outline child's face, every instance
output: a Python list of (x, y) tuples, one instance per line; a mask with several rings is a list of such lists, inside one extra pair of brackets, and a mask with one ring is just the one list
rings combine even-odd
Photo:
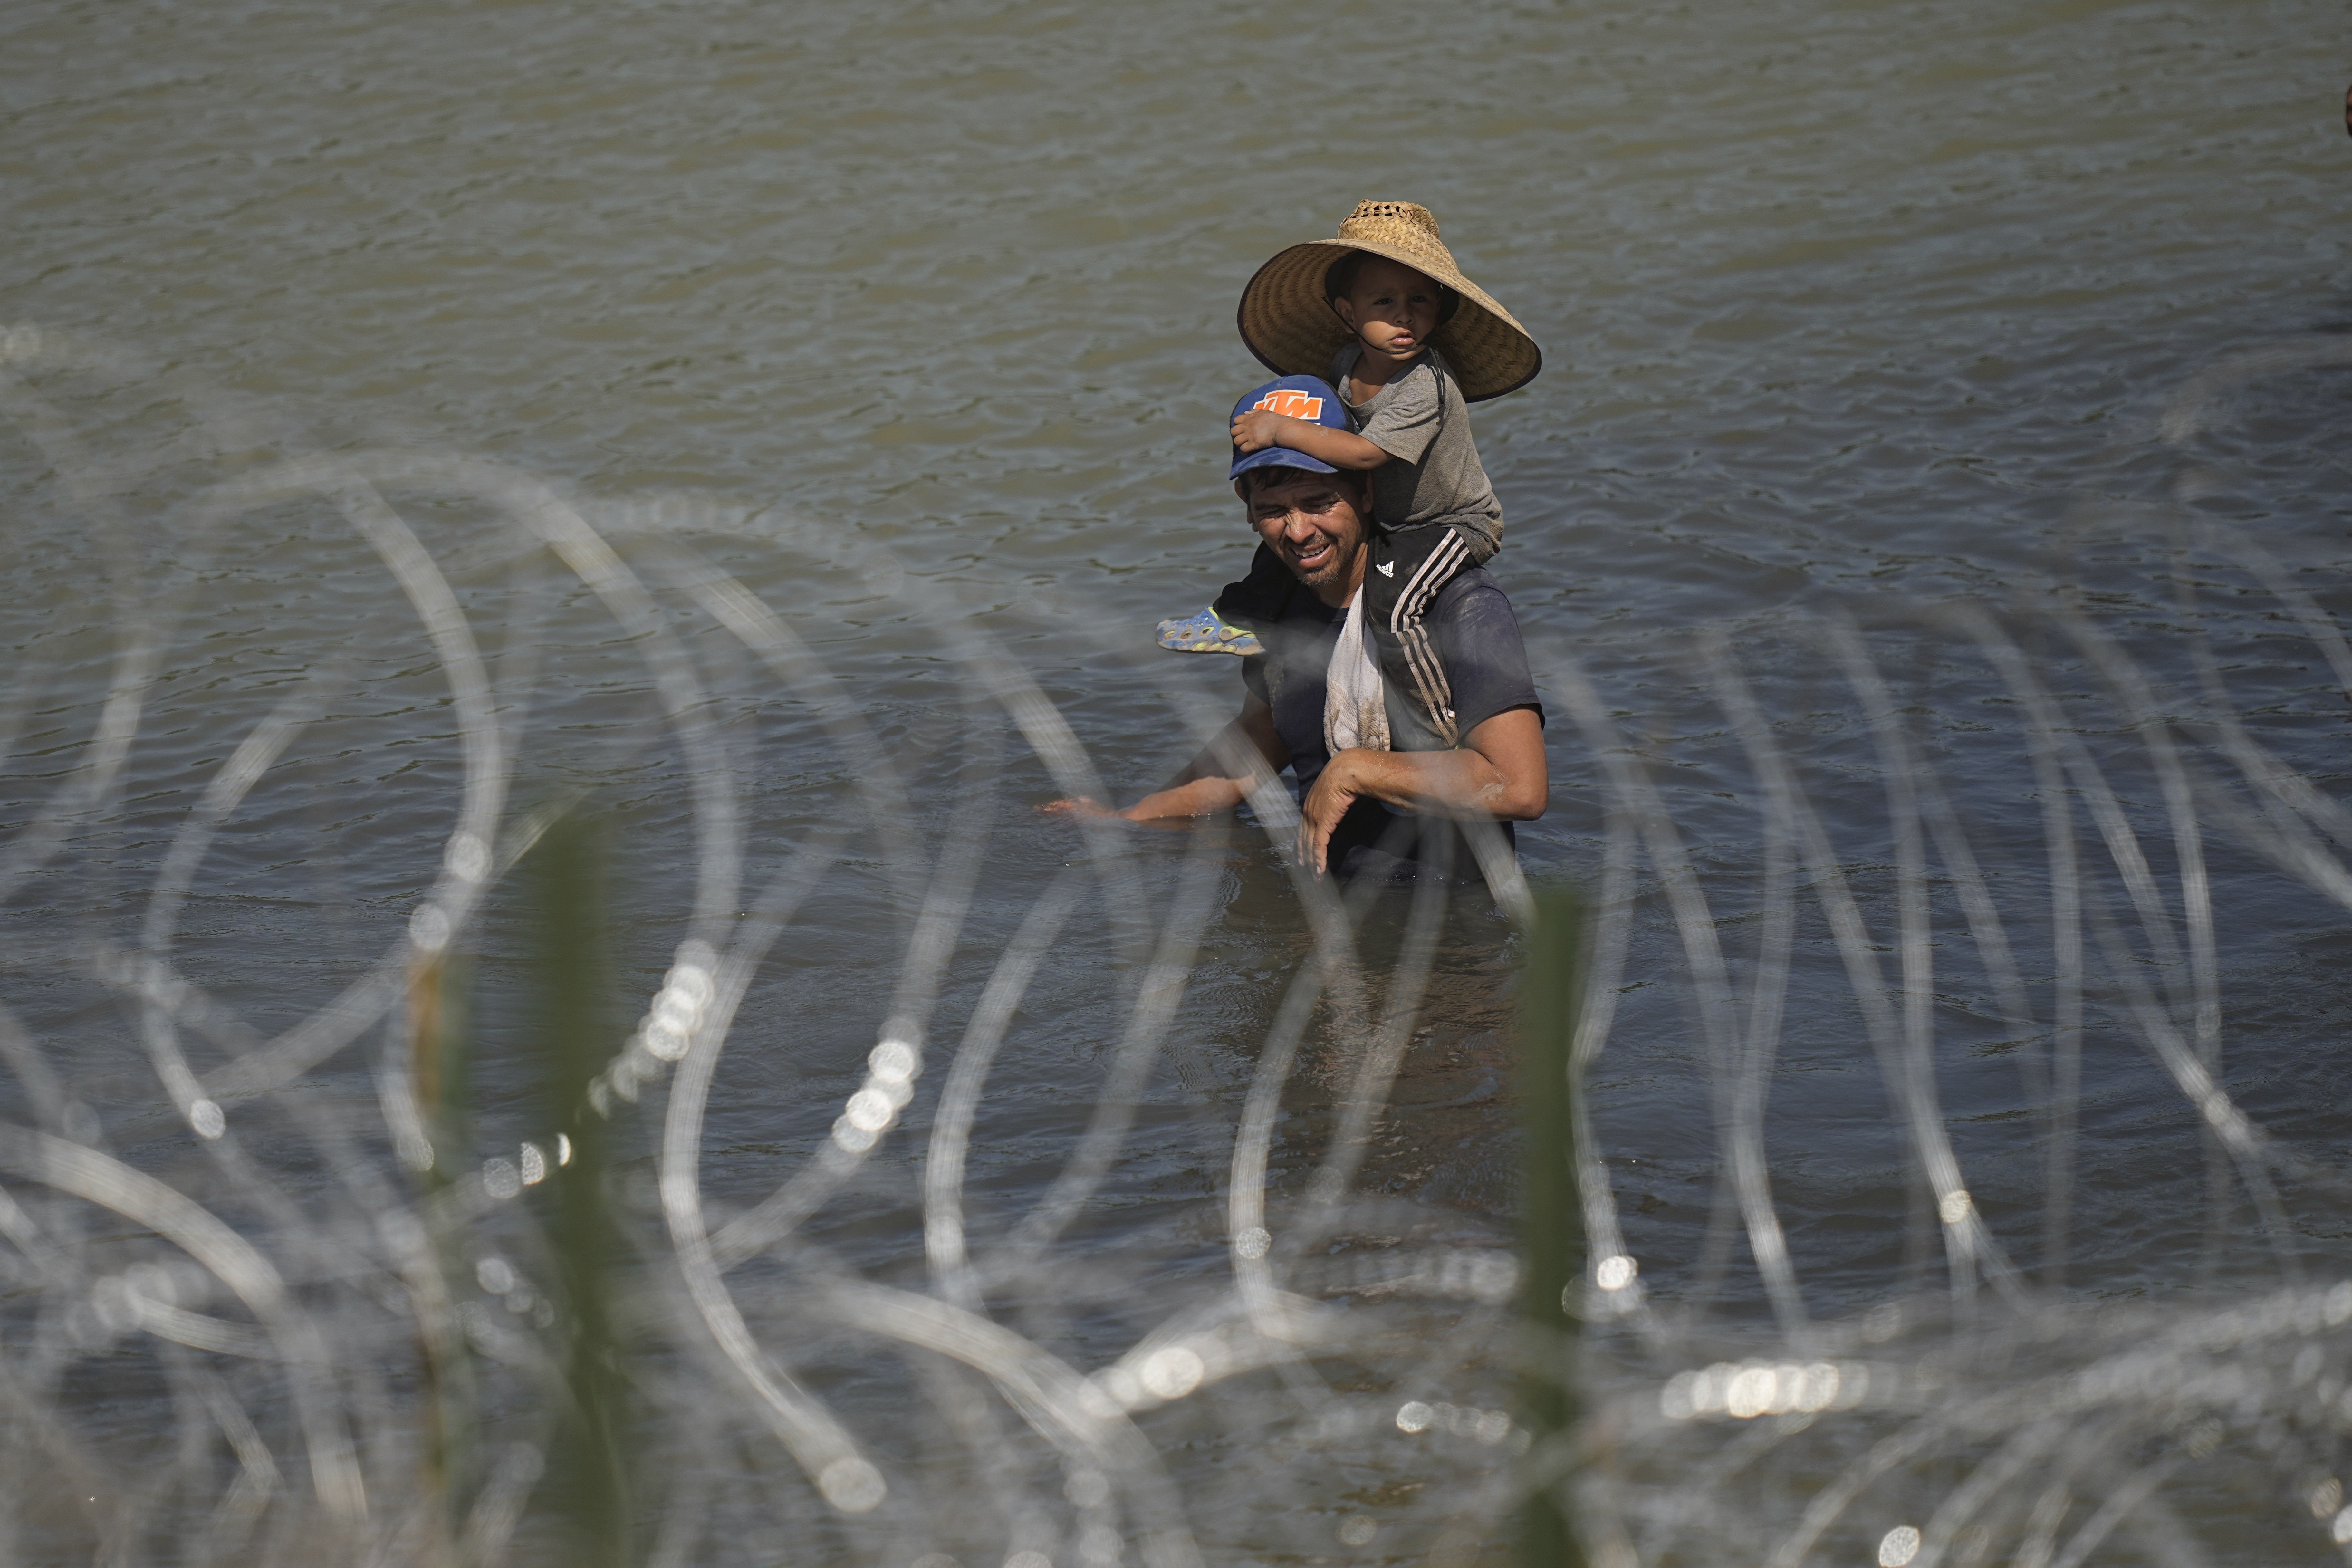
[(1385, 258), (1369, 257), (1360, 266), (1350, 292), (1332, 301), (1342, 320), (1361, 342), (1366, 352), (1391, 360), (1407, 360), (1421, 353), (1435, 326), (1439, 309), (1439, 288), (1426, 275)]

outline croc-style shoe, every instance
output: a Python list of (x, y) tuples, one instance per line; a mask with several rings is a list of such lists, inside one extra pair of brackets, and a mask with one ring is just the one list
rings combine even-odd
[(1176, 651), (1253, 656), (1263, 652), (1263, 645), (1255, 634), (1223, 621), (1211, 607), (1189, 617), (1160, 621), (1157, 638), (1160, 647)]

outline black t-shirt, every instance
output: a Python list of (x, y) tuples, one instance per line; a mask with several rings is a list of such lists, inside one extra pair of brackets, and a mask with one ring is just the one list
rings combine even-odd
[[(1475, 568), (1458, 574), (1434, 597), (1425, 619), (1451, 687), (1458, 731), (1465, 737), (1486, 720), (1520, 707), (1542, 716), (1518, 628), (1507, 597), (1486, 571)], [(1330, 760), (1323, 734), (1326, 674), (1345, 619), (1346, 610), (1328, 607), (1303, 586), (1294, 586), (1277, 620), (1262, 633), (1267, 652), (1241, 660), (1246, 689), (1269, 706), (1301, 799)], [(1449, 875), (1475, 875), (1454, 834), (1432, 832), (1440, 821), (1396, 813), (1377, 802), (1358, 800), (1334, 833), (1327, 861), (1343, 874), (1419, 869), (1385, 864), (1385, 856), (1406, 861), (1449, 862)], [(1394, 750), (1447, 750), (1412, 696), (1389, 686), (1385, 703)]]

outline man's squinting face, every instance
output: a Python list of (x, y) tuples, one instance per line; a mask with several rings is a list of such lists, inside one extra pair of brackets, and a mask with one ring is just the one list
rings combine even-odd
[(1424, 274), (1385, 258), (1369, 256), (1360, 265), (1349, 292), (1333, 300), (1334, 308), (1369, 352), (1396, 360), (1409, 359), (1421, 352), (1436, 325), (1440, 304), (1439, 287)]
[(1358, 574), (1366, 529), (1354, 495), (1327, 476), (1311, 474), (1247, 491), (1244, 497), (1254, 531), (1309, 590), (1352, 590), (1351, 575)]

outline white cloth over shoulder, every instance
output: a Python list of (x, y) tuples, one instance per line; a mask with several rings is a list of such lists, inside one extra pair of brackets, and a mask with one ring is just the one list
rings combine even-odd
[(1326, 746), (1331, 756), (1349, 749), (1391, 750), (1382, 678), (1365, 630), (1364, 593), (1360, 586), (1351, 601), (1326, 675), (1326, 700), (1323, 723)]

